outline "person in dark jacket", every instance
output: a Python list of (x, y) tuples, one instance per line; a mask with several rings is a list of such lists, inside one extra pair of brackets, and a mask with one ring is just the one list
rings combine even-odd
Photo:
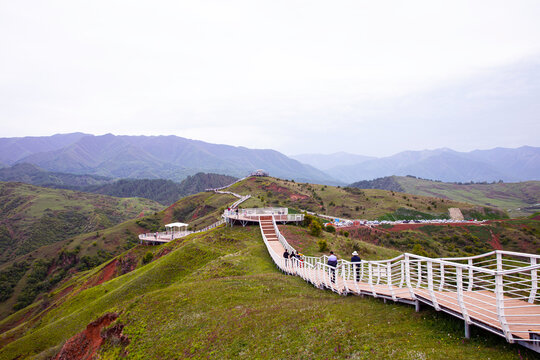
[(283, 256), (285, 260), (285, 266), (287, 266), (288, 265), (289, 253), (287, 249), (286, 248), (283, 254)]
[(357, 282), (360, 281), (360, 265), (361, 259), (358, 255), (357, 251), (355, 251), (352, 253), (351, 262), (355, 271), (355, 279)]
[(328, 258), (327, 266), (328, 265), (330, 266), (331, 280), (332, 283), (335, 283), (335, 275), (336, 269), (338, 262), (336, 255), (334, 255), (333, 251), (330, 251), (330, 255)]

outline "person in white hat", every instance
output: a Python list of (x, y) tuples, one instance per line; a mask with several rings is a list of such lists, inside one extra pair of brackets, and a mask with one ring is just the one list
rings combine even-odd
[(351, 254), (353, 255), (351, 258), (351, 262), (354, 268), (355, 272), (355, 280), (358, 282), (360, 279), (360, 265), (361, 259), (358, 255), (357, 251), (355, 251)]

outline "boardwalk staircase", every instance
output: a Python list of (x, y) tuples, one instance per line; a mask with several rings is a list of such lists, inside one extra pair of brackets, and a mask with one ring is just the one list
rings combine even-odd
[(261, 230), (268, 241), (279, 241), (278, 236), (276, 233), (276, 229), (275, 229), (273, 220), (271, 215), (267, 216), (260, 216), (260, 224)]

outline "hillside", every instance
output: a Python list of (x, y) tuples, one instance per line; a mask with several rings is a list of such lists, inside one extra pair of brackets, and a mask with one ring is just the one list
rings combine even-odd
[[(101, 136), (85, 135), (76, 141), (58, 149), (31, 153), (23, 158), (16, 156), (5, 160), (9, 164), (27, 162), (50, 171), (79, 174), (90, 174), (118, 178), (157, 179), (155, 178), (167, 179), (179, 182), (189, 175), (193, 175), (199, 172), (219, 173), (242, 178), (253, 170), (262, 168), (278, 177), (319, 182), (336, 181), (323, 172), (312, 167), (301, 163), (273, 150), (247, 149), (249, 148), (214, 144), (173, 136), (117, 136), (108, 134)], [(10, 139), (0, 139), (0, 149), (3, 143), (10, 143)], [(48, 141), (48, 137), (33, 139), (37, 141)]]
[[(490, 358), (507, 359), (530, 358), (532, 354), (520, 348), (509, 346), (501, 339), (473, 328), (472, 340), (462, 341), (462, 322), (431, 310), (415, 313), (414, 308), (384, 303), (375, 299), (365, 299), (354, 296), (344, 297), (314, 288), (297, 277), (284, 276), (273, 266), (256, 227), (220, 228), (157, 247), (136, 247), (96, 269), (76, 275), (33, 306), (35, 314), (29, 317), (27, 308), (0, 322), (3, 332), (0, 336), (0, 359), (23, 357), (47, 358), (62, 351), (71, 351), (72, 356), (80, 356), (86, 352), (91, 353), (93, 347), (100, 358), (172, 358), (185, 357), (217, 359), (222, 358), (250, 359), (255, 358), (387, 358), (406, 359), (415, 358), (446, 359), (450, 357), (463, 359)], [(128, 269), (121, 266), (127, 257), (134, 265)], [(86, 332), (73, 338), (91, 323)], [(100, 347), (100, 333), (105, 341)]]
[[(138, 234), (148, 232), (165, 231), (164, 225), (171, 222), (179, 221), (189, 223), (191, 229), (200, 229), (219, 220), (223, 210), (237, 199), (233, 196), (217, 194), (206, 192), (184, 198), (168, 208), (159, 212), (151, 211), (148, 215), (124, 222), (103, 230), (94, 231), (70, 237), (64, 235), (53, 238), (57, 240), (48, 245), (44, 245), (17, 257), (12, 256), (5, 259), (5, 263), (0, 265), (0, 318), (7, 316), (14, 310), (30, 304), (39, 294), (48, 291), (58, 283), (75, 272), (92, 268), (134, 246), (138, 243)], [(134, 199), (115, 199), (122, 204)], [(92, 196), (107, 200), (108, 196)], [(132, 214), (134, 218), (141, 214)], [(78, 194), (83, 196), (93, 194)], [(54, 231), (55, 227), (47, 230)]]
[(540, 203), (540, 181), (532, 181), (517, 183), (471, 184), (457, 184), (426, 180), (412, 177), (406, 177), (392, 176), (368, 181), (362, 181), (351, 184), (350, 186), (365, 189), (380, 189), (405, 192), (410, 194), (426, 196), (432, 196), (484, 206), (496, 207), (507, 212), (512, 216), (521, 216), (533, 213), (539, 209), (535, 205)]
[(161, 208), (160, 204), (146, 199), (134, 198), (123, 199), (106, 196), (63, 190), (50, 189), (19, 183), (0, 183), (0, 233), (1, 239), (0, 264), (27, 253), (44, 245), (50, 244), (80, 234), (104, 229), (133, 218), (157, 211)]
[(51, 172), (41, 169), (34, 165), (26, 163), (22, 163), (0, 169), (0, 181), (9, 182), (21, 182), (32, 185), (56, 188), (62, 188), (74, 190), (81, 190), (86, 187), (100, 185), (112, 182), (114, 180), (107, 177), (92, 175), (81, 175), (56, 172)]
[(94, 175), (81, 175), (47, 171), (29, 163), (20, 163), (0, 170), (0, 181), (13, 182), (21, 182), (33, 185), (95, 193), (118, 197), (141, 197), (156, 201), (165, 205), (169, 205), (175, 202), (181, 197), (195, 194), (209, 188), (215, 188), (224, 186), (233, 182), (237, 179), (228, 175), (198, 173), (184, 179), (179, 184), (170, 180), (156, 179), (115, 179)]
[(230, 184), (237, 179), (231, 176), (215, 174), (198, 173), (192, 176), (189, 176), (180, 183), (176, 183), (170, 180), (154, 179), (122, 179), (108, 184), (84, 187), (80, 190), (96, 193), (120, 197), (132, 197), (134, 196), (147, 198), (158, 202), (165, 205), (169, 205), (177, 201), (182, 197), (198, 193), (204, 191), (209, 188), (218, 188)]
[(230, 190), (243, 195), (250, 194), (254, 196), (241, 206), (246, 207), (280, 206), (323, 213), (333, 216), (354, 219), (373, 219), (389, 217), (406, 219), (413, 218), (446, 218), (448, 214), (448, 208), (459, 207), (467, 218), (478, 218), (476, 219), (506, 217), (505, 213), (492, 208), (444, 199), (389, 191), (372, 189), (362, 190), (355, 188), (345, 188), (323, 185), (301, 183), (269, 177), (261, 178), (251, 177), (230, 187)]

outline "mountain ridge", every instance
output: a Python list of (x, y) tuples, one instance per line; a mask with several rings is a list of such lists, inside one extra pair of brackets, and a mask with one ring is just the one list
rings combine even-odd
[(319, 182), (338, 182), (322, 171), (301, 163), (274, 150), (251, 149), (226, 145), (213, 144), (174, 136), (130, 136), (106, 134), (101, 136), (87, 135), (60, 149), (35, 153), (11, 162), (18, 163), (26, 162), (34, 164), (46, 170), (79, 174), (87, 174), (126, 178), (160, 178), (179, 181), (187, 176), (202, 172), (222, 173), (230, 176), (241, 177), (256, 169), (262, 168), (278, 177)]

